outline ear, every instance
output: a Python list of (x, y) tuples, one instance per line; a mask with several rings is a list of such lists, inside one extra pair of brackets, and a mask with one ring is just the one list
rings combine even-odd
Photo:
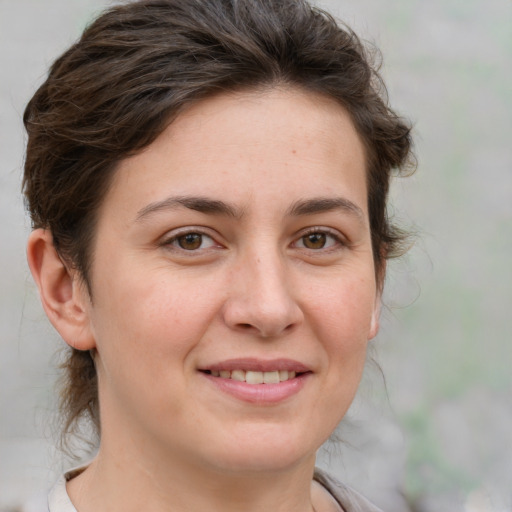
[(370, 329), (368, 337), (368, 341), (369, 340), (373, 339), (378, 333), (380, 326), (381, 299), (380, 292), (376, 298), (374, 308), (371, 319)]
[(81, 350), (90, 350), (96, 347), (89, 322), (89, 311), (90, 301), (88, 293), (79, 277), (78, 272), (69, 269), (63, 262), (55, 249), (51, 232), (43, 229), (35, 229), (29, 237), (27, 248), (27, 258), (30, 269), (39, 291), (41, 301), (46, 314), (52, 324), (69, 346)]
[(377, 277), (377, 289), (373, 312), (372, 314), (371, 321), (370, 329), (368, 337), (369, 340), (373, 339), (378, 333), (380, 326), (380, 318), (382, 303), (382, 290), (384, 283), (384, 278), (385, 276), (387, 263), (385, 257), (385, 253), (382, 258), (381, 268), (379, 269)]

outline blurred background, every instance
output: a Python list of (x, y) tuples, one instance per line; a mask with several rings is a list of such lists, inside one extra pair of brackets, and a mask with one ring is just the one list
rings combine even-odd
[[(414, 176), (395, 180), (391, 213), (398, 222), (419, 234), (408, 256), (390, 264), (381, 332), (373, 343), (367, 370), (357, 399), (335, 437), (320, 452), (319, 463), (380, 505), (385, 512), (512, 512), (512, 503), (512, 219), (512, 0), (325, 0), (319, 3), (354, 28), (361, 36), (377, 44), (384, 56), (383, 70), (392, 105), (414, 122), (419, 168)], [(53, 387), (61, 342), (46, 321), (25, 263), (24, 247), (29, 228), (19, 193), (24, 146), (24, 133), (21, 119), (24, 106), (45, 76), (48, 66), (80, 33), (93, 16), (110, 3), (97, 0), (0, 0), (0, 241), (0, 511), (19, 510), (31, 512), (62, 469), (71, 465), (55, 447)]]

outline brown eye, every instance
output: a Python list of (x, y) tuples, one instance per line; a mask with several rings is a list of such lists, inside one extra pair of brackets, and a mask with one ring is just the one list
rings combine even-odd
[(179, 247), (185, 250), (195, 250), (200, 248), (202, 244), (202, 235), (198, 233), (187, 233), (187, 234), (177, 237), (176, 241), (178, 242)]
[(309, 249), (321, 249), (325, 247), (327, 239), (327, 235), (324, 233), (319, 232), (315, 233), (311, 233), (301, 238), (304, 246)]
[(204, 250), (212, 249), (219, 246), (212, 237), (204, 233), (196, 231), (183, 231), (168, 239), (163, 241), (162, 245), (165, 247), (169, 247), (179, 251), (186, 251), (192, 253), (192, 252), (202, 254)]
[(298, 248), (314, 251), (319, 251), (332, 249), (333, 251), (336, 247), (340, 248), (345, 245), (341, 239), (337, 234), (333, 233), (326, 229), (318, 228), (318, 230), (312, 230), (299, 238), (296, 241), (293, 245)]

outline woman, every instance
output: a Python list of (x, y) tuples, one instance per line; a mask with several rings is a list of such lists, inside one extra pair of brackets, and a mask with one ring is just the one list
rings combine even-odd
[(81, 39), (53, 64), (47, 79), (27, 106), (24, 118), (29, 136), (23, 186), (34, 229), (28, 243), (28, 259), (47, 316), (71, 349), (62, 401), (68, 434), (83, 420), (91, 420), (99, 439), (97, 455), (88, 465), (65, 475), (49, 496), (50, 512), (114, 510), (376, 511), (364, 498), (315, 469), (315, 452), (338, 425), (354, 397), (365, 361), (367, 342), (377, 334), (385, 261), (396, 253), (401, 234), (388, 223), (385, 208), (391, 171), (407, 165), (411, 145), (409, 126), (392, 112), (379, 93), (380, 81), (357, 37), (326, 14), (298, 0), (148, 0), (111, 8), (86, 29)]

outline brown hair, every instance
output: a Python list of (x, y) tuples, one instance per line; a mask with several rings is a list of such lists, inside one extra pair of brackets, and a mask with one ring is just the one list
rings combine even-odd
[[(28, 139), (23, 188), (34, 229), (41, 227), (51, 231), (55, 248), (66, 263), (77, 269), (91, 293), (89, 273), (93, 252), (96, 215), (119, 161), (149, 145), (180, 112), (198, 100), (222, 91), (289, 85), (303, 88), (333, 98), (347, 109), (366, 148), (369, 214), (376, 273), (380, 286), (383, 280), (384, 259), (395, 256), (403, 239), (402, 232), (390, 224), (386, 211), (386, 202), (392, 170), (405, 170), (411, 160), (410, 126), (389, 108), (382, 80), (373, 66), (372, 55), (350, 29), (337, 23), (329, 14), (311, 6), (304, 0), (144, 0), (110, 8), (87, 28), (80, 39), (53, 64), (47, 78), (26, 107), (24, 118)], [(99, 432), (99, 416), (96, 373), (90, 353), (71, 349), (61, 403), (65, 420), (64, 433), (72, 432), (82, 418), (88, 418)]]

